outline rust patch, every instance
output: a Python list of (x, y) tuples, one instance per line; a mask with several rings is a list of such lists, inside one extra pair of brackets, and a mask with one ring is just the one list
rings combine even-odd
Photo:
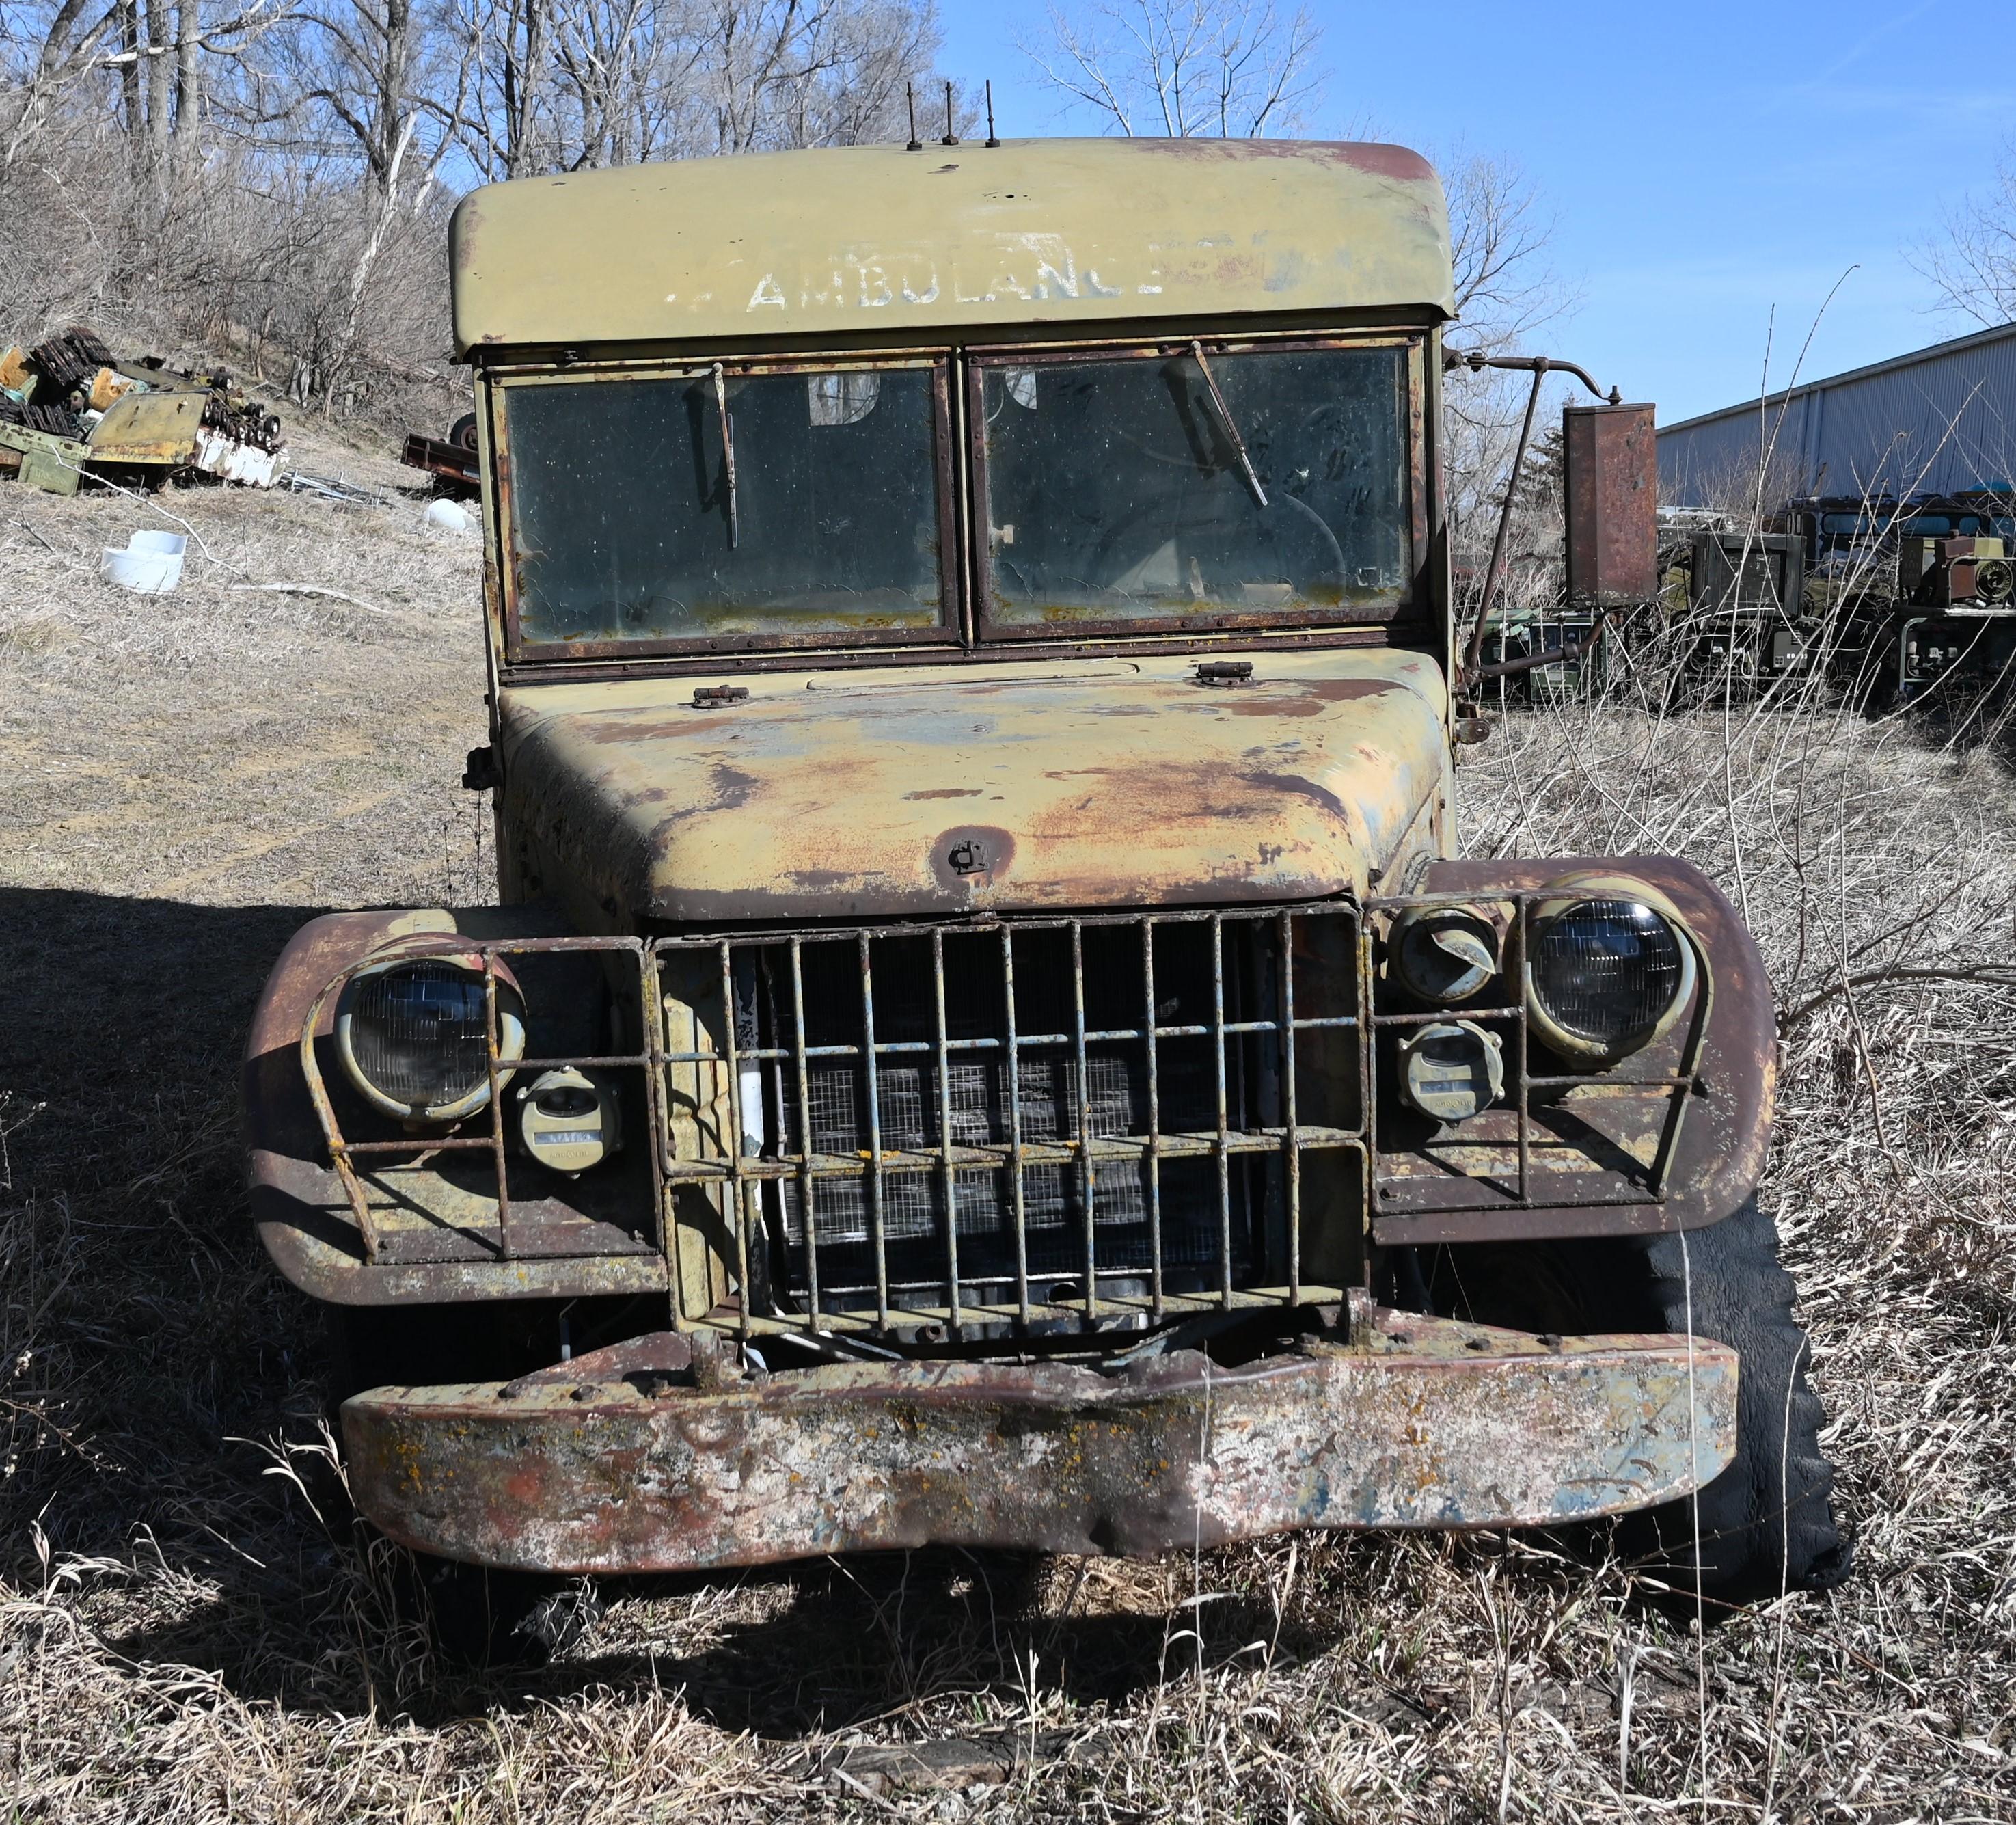
[[(985, 906), (992, 911), (1323, 894), (1364, 885), (1368, 871), (1391, 867), (1407, 809), (1443, 788), (1446, 743), (1431, 669), (1413, 683), (1403, 656), (1270, 655), (1270, 678), (1253, 691), (1197, 692), (1186, 677), (1142, 677), (1121, 687), (1087, 689), (1069, 671), (985, 685), (909, 690), (898, 684), (811, 698), (783, 685), (716, 718), (671, 706), (660, 687), (585, 686), (506, 691), (500, 710), (508, 821), (524, 839), (527, 871), (563, 898), (582, 930), (621, 930), (645, 917), (686, 923), (885, 915)], [(979, 831), (939, 821), (945, 811), (984, 808), (991, 830), (1013, 832), (1015, 860), (1005, 879), (999, 853), (966, 874), (949, 864), (946, 839)], [(1139, 716), (1119, 740), (1107, 716)]]
[(1237, 716), (1268, 719), (1294, 719), (1323, 715), (1326, 707), (1319, 700), (1301, 694), (1292, 696), (1251, 696), (1234, 700), (1219, 706), (1222, 712)]
[(1323, 142), (1321, 150), (1327, 150), (1336, 162), (1380, 176), (1409, 182), (1438, 182), (1438, 176), (1427, 160), (1410, 149), (1388, 142)]
[(1233, 716), (1285, 719), (1320, 716), (1334, 705), (1371, 700), (1406, 689), (1402, 684), (1384, 680), (1361, 679), (1319, 679), (1297, 683), (1291, 695), (1277, 691), (1250, 693), (1228, 698), (1214, 707)]
[(809, 1553), (945, 1545), (1133, 1555), (1294, 1529), (1522, 1526), (1586, 1518), (1672, 1499), (1719, 1475), (1735, 1448), (1736, 1352), (1710, 1340), (1611, 1335), (1550, 1340), (1373, 1309), (1363, 1342), (1313, 1340), (1301, 1351), (1227, 1369), (1180, 1351), (1114, 1376), (1069, 1365), (939, 1362), (838, 1365), (747, 1380), (724, 1351), (634, 1344), (513, 1383), (373, 1390), (344, 1407), (346, 1456), (360, 1509), (396, 1541), (463, 1560), (536, 1570), (630, 1573), (774, 1563)]
[(1142, 139), (1132, 142), (1151, 154), (1192, 160), (1233, 162), (1269, 159), (1304, 161), (1313, 157), (1373, 175), (1407, 182), (1438, 182), (1437, 174), (1425, 157), (1408, 148), (1389, 143), (1367, 142), (1334, 142), (1180, 137)]
[(1253, 786), (1305, 798), (1323, 806), (1348, 828), (1352, 820), (1349, 809), (1335, 793), (1315, 782), (1297, 775), (1265, 773), (1247, 773), (1239, 775), (1243, 782)]
[(1309, 695), (1324, 703), (1344, 703), (1371, 699), (1408, 688), (1401, 683), (1379, 679), (1341, 677), (1312, 678), (1301, 687)]
[(757, 792), (760, 783), (754, 776), (723, 763), (715, 763), (710, 769), (710, 780), (715, 795), (707, 809), (716, 811), (743, 809)]

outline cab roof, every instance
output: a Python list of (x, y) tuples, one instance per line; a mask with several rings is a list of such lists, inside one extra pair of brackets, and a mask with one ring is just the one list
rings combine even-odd
[(1362, 142), (1113, 138), (928, 144), (919, 153), (888, 145), (741, 155), (526, 179), (477, 189), (457, 207), (451, 232), (455, 350), (678, 341), (721, 342), (1233, 315), (1396, 309), (1446, 317), (1454, 312), (1447, 213), (1439, 179), (1420, 155), (1396, 146)]

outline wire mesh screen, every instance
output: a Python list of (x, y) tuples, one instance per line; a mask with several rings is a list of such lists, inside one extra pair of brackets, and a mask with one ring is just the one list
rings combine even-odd
[[(997, 936), (962, 934), (942, 940), (947, 1042), (963, 1048), (936, 1070), (934, 983), (931, 940), (904, 936), (873, 941), (870, 968), (877, 1043), (927, 1048), (878, 1063), (876, 1088), (882, 1149), (921, 1156), (947, 1139), (960, 1149), (1012, 1144), (1017, 1106), (1023, 1141), (1069, 1145), (1083, 1129), (1096, 1140), (1146, 1134), (1150, 1127), (1146, 1038), (1088, 1041), (1082, 1073), (1076, 1052), (1070, 933), (1053, 929), (1023, 934), (1014, 960), (1015, 1027), (1021, 1035), (1011, 1097), (1006, 1052), (1007, 983)], [(965, 1167), (944, 1174), (916, 1170), (884, 1174), (880, 1219), (891, 1286), (905, 1290), (940, 1286), (945, 1278), (938, 1239), (955, 1225), (963, 1278), (982, 1293), (1013, 1281), (1018, 1264), (1012, 1167)], [(1027, 1272), (1053, 1279), (1083, 1270), (1083, 1226), (1090, 1215), (1096, 1271), (1149, 1268), (1154, 1260), (1149, 1162), (1142, 1158), (1022, 1166), (1021, 1222)], [(808, 1065), (809, 1115), (782, 1098), (785, 1148), (815, 1154), (859, 1155), (869, 1149), (869, 1113), (866, 1064), (851, 1057)], [(830, 1297), (874, 1288), (870, 1188), (865, 1176), (811, 1180), (810, 1214)], [(1179, 1159), (1161, 1167), (1159, 1212), (1163, 1268), (1205, 1271), (1217, 1259), (1220, 1226), (1209, 1162)], [(1094, 1033), (1140, 1026), (1146, 972), (1137, 933), (1100, 927), (1085, 934), (1085, 1026)], [(805, 1044), (843, 1046), (862, 1028), (864, 977), (854, 944), (805, 947)], [(1167, 1042), (1158, 1084), (1162, 1127), (1179, 1131), (1215, 1130), (1214, 1073), (1198, 1041)], [(1211, 979), (1198, 929), (1166, 934), (1157, 968), (1161, 1019), (1209, 1019)], [(794, 1285), (806, 1280), (804, 1188), (786, 1182), (782, 1203)], [(1233, 1187), (1234, 1271), (1250, 1263), (1246, 1187)]]

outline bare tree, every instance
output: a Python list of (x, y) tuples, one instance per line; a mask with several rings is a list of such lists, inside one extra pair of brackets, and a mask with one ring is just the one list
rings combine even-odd
[(1305, 5), (1283, 16), (1272, 0), (1092, 0), (1076, 17), (1053, 5), (1049, 13), (1047, 41), (1019, 45), (1051, 85), (1106, 117), (1123, 135), (1241, 138), (1295, 133), (1320, 91), (1319, 29)]
[[(1563, 313), (1569, 298), (1547, 258), (1553, 225), (1535, 187), (1514, 160), (1459, 150), (1439, 160), (1449, 207), (1456, 318), (1450, 333), (1454, 345), (1495, 354), (1515, 350)], [(1507, 489), (1521, 485), (1512, 469), (1531, 383), (1524, 375), (1460, 368), (1450, 373), (1445, 386), (1444, 467), (1460, 599), (1469, 601), (1480, 575), (1483, 550)], [(1525, 557), (1559, 546), (1558, 503), (1545, 511), (1525, 514), (1517, 549)], [(1507, 582), (1508, 599), (1549, 582), (1546, 566), (1515, 565)]]
[(4, 164), (12, 165), (27, 140), (48, 127), (60, 108), (94, 87), (102, 89), (142, 167), (152, 173), (157, 193), (168, 183), (171, 161), (193, 156), (212, 82), (222, 68), (221, 87), (234, 87), (236, 67), (279, 16), (278, 0), (70, 0), (38, 5), (33, 0), (0, 1), (0, 117), (9, 133)]
[(439, 29), (444, 22), (411, 0), (297, 0), (275, 31), (273, 110), (282, 119), (305, 114), (315, 126), (333, 132), (335, 145), (359, 164), (375, 204), (398, 197), (403, 184), (423, 188), (432, 182), (453, 146), (467, 91), (469, 59), (456, 57), (457, 35)]
[(700, 49), (686, 30), (686, 9), (663, 0), (574, 0), (553, 11), (550, 30), (553, 81), (549, 98), (551, 162), (570, 169), (630, 164), (649, 157), (678, 139)]
[(466, 153), (477, 172), (488, 179), (661, 158), (851, 142), (895, 133), (901, 122), (905, 83), (927, 84), (940, 41), (934, 0), (459, 0), (459, 28), (473, 49), (473, 102), (463, 128)]
[(1548, 257), (1555, 223), (1534, 186), (1516, 162), (1508, 158), (1459, 151), (1441, 164), (1450, 216), (1454, 295), (1464, 347), (1481, 346), (1494, 353), (1511, 347), (1561, 316), (1570, 298)]
[[(938, 22), (934, 0), (0, 0), (0, 286), (16, 337), (68, 322), (94, 322), (117, 344), (180, 345), (275, 381), (301, 406), (427, 422), (458, 385), (441, 353), (448, 340), (441, 246), (453, 188), (479, 180), (689, 156), (902, 137), (906, 85), (938, 99)], [(961, 132), (972, 110), (955, 100)]]
[[(1292, 135), (1321, 103), (1319, 30), (1305, 8), (1284, 16), (1272, 0), (1093, 0), (1082, 20), (1053, 8), (1044, 42), (1021, 46), (1053, 88), (1093, 112), (1111, 132), (1190, 136)], [(1535, 188), (1513, 160), (1459, 150), (1442, 164), (1450, 215), (1457, 344), (1502, 353), (1559, 315), (1567, 299), (1546, 257), (1553, 225)], [(1509, 486), (1526, 384), (1501, 372), (1457, 370), (1446, 388), (1445, 476), (1460, 564), (1480, 529), (1489, 527)]]
[(1932, 284), (1939, 307), (1989, 328), (2016, 320), (2016, 141), (2005, 141), (1998, 155), (1993, 182), (1982, 191), (1971, 193), (1943, 215), (1938, 230), (1907, 252), (1909, 263)]

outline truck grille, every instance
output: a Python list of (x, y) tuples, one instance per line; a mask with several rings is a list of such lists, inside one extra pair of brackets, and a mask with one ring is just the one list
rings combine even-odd
[[(327, 1013), (367, 958), (327, 984), (304, 1022), (301, 1062), (336, 1185), (367, 1265), (578, 1261), (577, 1282), (612, 1290), (671, 1287), (682, 1321), (755, 1332), (866, 1332), (902, 1344), (1069, 1329), (1120, 1329), (1232, 1307), (1321, 1303), (1364, 1281), (1369, 1246), (1532, 1232), (1531, 1212), (1553, 1233), (1576, 1211), (1630, 1206), (1658, 1226), (1689, 1100), (1701, 1097), (1707, 979), (1673, 1030), (1620, 1070), (1550, 1072), (1516, 999), (1535, 906), (1551, 888), (1496, 893), (1509, 935), (1497, 1004), (1460, 1010), (1500, 1041), (1507, 1088), (1489, 1109), (1450, 1125), (1407, 1113), (1392, 1082), (1406, 1033), (1450, 1017), (1435, 1009), (1371, 1006), (1378, 922), (1407, 906), (1471, 903), (1474, 894), (1262, 907), (657, 938), (561, 937), (439, 942), (491, 978), (522, 972), (533, 1049), (556, 1055), (504, 1062), (486, 990), (487, 1109), (449, 1132), (403, 1133), (333, 1080)], [(547, 1069), (594, 1072), (616, 1090), (632, 1145), (571, 1181), (528, 1163), (509, 1133), (513, 1108)]]
[[(709, 940), (659, 958), (669, 1010), (699, 1043), (668, 1050), (693, 1103), (725, 1096), (733, 1107), (713, 1130), (740, 1135), (734, 1154), (674, 1149), (671, 1179), (716, 1190), (740, 1251), (735, 1281), (751, 1293), (749, 1316), (772, 1323), (848, 1319), (880, 1329), (1015, 1322), (1088, 1324), (1237, 1300), (1262, 1283), (1300, 1296), (1299, 1196), (1305, 1153), (1334, 1152), (1362, 1199), (1355, 919), (1348, 911), (1145, 915)], [(1298, 993), (1294, 964), (1298, 954), (1328, 961)], [(706, 983), (676, 979), (698, 952), (707, 958)]]

